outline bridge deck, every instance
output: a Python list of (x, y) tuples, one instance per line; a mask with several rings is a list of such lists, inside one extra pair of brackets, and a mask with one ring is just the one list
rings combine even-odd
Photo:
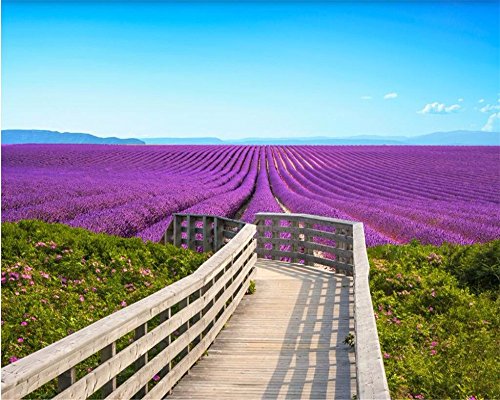
[(257, 263), (256, 292), (250, 296), (245, 296), (235, 312), (208, 352), (178, 384), (168, 398), (173, 400), (214, 398), (249, 399), (307, 398), (314, 399), (351, 399), (356, 390), (354, 351), (342, 342), (350, 332), (354, 332), (352, 278), (313, 267), (260, 259)]

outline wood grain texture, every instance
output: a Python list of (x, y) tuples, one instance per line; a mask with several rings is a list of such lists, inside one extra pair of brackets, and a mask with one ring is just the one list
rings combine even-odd
[(358, 378), (357, 383), (358, 399), (390, 399), (390, 395), (387, 382), (378, 336), (377, 329), (370, 292), (369, 283), (369, 263), (365, 243), (363, 224), (357, 223), (353, 225), (354, 235), (354, 252), (353, 256), (354, 260), (355, 325), (356, 339), (356, 367)]
[(208, 352), (174, 388), (168, 399), (208, 398), (259, 399), (294, 398), (334, 398), (351, 399), (356, 392), (355, 361), (354, 352), (342, 342), (347, 334), (354, 331), (353, 306), (353, 282), (352, 278), (304, 265), (259, 259), (257, 263), (256, 292), (250, 296), (245, 296), (224, 329), (215, 340)]

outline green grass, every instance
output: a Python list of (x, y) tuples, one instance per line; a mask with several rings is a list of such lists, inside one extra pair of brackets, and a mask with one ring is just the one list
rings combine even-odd
[(500, 368), (500, 314), (499, 287), (500, 265), (500, 240), (489, 243), (468, 246), (446, 245), (438, 247), (414, 243), (404, 246), (382, 246), (369, 249), (371, 267), (370, 285), (386, 372), (392, 398), (441, 399), (489, 399), (500, 398)]
[(2, 367), (16, 358), (22, 358), (126, 306), (131, 304), (192, 273), (208, 258), (208, 254), (201, 254), (167, 245), (148, 243), (136, 238), (128, 239), (95, 233), (58, 224), (49, 224), (38, 221), (22, 221), (18, 223), (2, 223), (2, 279), (2, 345)]

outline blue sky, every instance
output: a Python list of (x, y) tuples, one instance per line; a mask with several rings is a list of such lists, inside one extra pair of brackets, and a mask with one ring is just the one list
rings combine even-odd
[(213, 3), (127, 2), (4, 2), (2, 13), (2, 129), (44, 129), (91, 133), (103, 136), (136, 137), (185, 136), (251, 137), (340, 136), (362, 134), (412, 135), (451, 130), (500, 130), (500, 2), (357, 2), (286, 3), (282, 2)]

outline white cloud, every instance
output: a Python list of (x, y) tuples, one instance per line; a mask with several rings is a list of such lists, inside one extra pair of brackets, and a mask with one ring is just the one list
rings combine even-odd
[(434, 103), (429, 103), (424, 106), (422, 110), (418, 111), (418, 113), (423, 114), (448, 114), (458, 112), (462, 108), (461, 106), (457, 104), (452, 104), (454, 105), (447, 106), (443, 103), (433, 102)]
[(385, 94), (383, 98), (387, 100), (388, 99), (393, 99), (398, 97), (398, 94), (395, 92), (390, 92), (390, 93)]
[(484, 131), (489, 132), (496, 131), (500, 131), (500, 112), (498, 112), (489, 116), (489, 117), (485, 125), (483, 126), (481, 130)]
[(465, 101), (464, 100), (463, 98), (460, 98), (456, 101), (461, 102)]
[(489, 105), (489, 104), (484, 106), (479, 110), (484, 113), (488, 113), (492, 111), (500, 111), (500, 105)]
[(481, 99), (477, 102), (482, 103), (486, 102), (485, 101), (484, 99)]
[(372, 96), (361, 96), (361, 99), (364, 100), (371, 100), (372, 98)]

